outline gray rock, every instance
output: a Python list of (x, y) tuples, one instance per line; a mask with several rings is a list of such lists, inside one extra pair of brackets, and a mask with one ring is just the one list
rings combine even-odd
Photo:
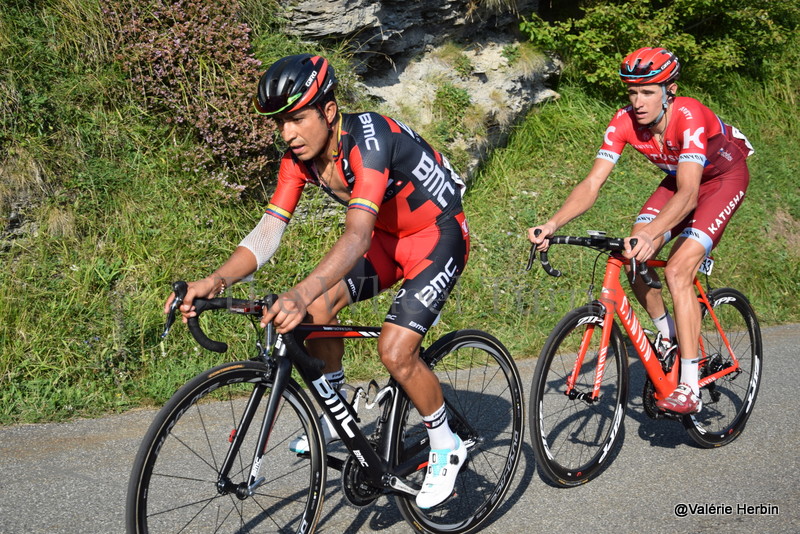
[[(558, 60), (544, 56), (533, 61), (508, 62), (503, 49), (521, 45), (516, 36), (520, 14), (530, 13), (538, 7), (538, 0), (523, 0), (516, 2), (516, 12), (508, 9), (493, 10), (487, 7), (499, 2), (460, 0), (299, 0), (287, 8), (286, 16), (290, 22), (288, 32), (308, 40), (331, 39), (348, 42), (356, 50), (354, 67), (363, 79), (365, 91), (382, 103), (382, 112), (392, 115), (418, 129), (422, 128), (433, 120), (432, 104), (437, 88), (446, 83), (467, 91), (475, 109), (484, 115), (485, 132), (470, 138), (457, 138), (451, 147), (465, 150), (471, 157), (466, 169), (458, 169), (469, 179), (490, 150), (505, 143), (512, 126), (536, 104), (559, 96), (544, 83), (562, 68)], [(446, 59), (441, 49), (449, 43), (457, 43), (472, 69), (467, 75)], [(470, 12), (468, 7), (474, 3), (479, 7)]]

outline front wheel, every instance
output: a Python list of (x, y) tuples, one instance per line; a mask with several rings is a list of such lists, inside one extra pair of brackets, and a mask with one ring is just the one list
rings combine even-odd
[[(456, 481), (455, 494), (439, 506), (426, 510), (418, 508), (413, 497), (398, 496), (396, 500), (403, 517), (419, 532), (442, 533), (471, 533), (483, 527), (491, 514), (503, 501), (519, 462), (524, 434), (524, 407), (522, 386), (518, 371), (511, 355), (499, 341), (487, 333), (474, 330), (463, 330), (449, 333), (434, 343), (423, 355), (438, 377), (444, 394), (450, 427), (467, 444), (469, 456)], [(403, 397), (393, 433), (398, 457), (394, 465), (410, 463), (422, 467), (407, 478), (421, 486), (428, 457), (427, 432), (418, 413), (408, 398)]]
[[(127, 531), (132, 534), (191, 532), (312, 532), (321, 513), (326, 466), (319, 425), (313, 406), (296, 382), (290, 380), (282, 394), (267, 443), (260, 471), (262, 479), (253, 492), (246, 491), (259, 433), (264, 421), (264, 409), (273, 386), (269, 369), (264, 363), (249, 361), (225, 364), (198, 375), (179, 390), (157, 414), (141, 445), (134, 463), (128, 488), (126, 518)], [(290, 440), (303, 434), (309, 436), (310, 452), (301, 456), (288, 450)], [(235, 437), (245, 438), (239, 450), (230, 450)], [(228, 459), (232, 459), (230, 471), (222, 473), (220, 467)], [(248, 406), (254, 409), (249, 420), (243, 414)]]
[(684, 417), (683, 421), (691, 438), (700, 446), (708, 448), (726, 445), (738, 437), (751, 414), (758, 392), (762, 374), (762, 342), (760, 328), (755, 313), (746, 297), (735, 289), (725, 288), (711, 291), (707, 296), (714, 314), (702, 303), (702, 318), (700, 344), (700, 380), (721, 370), (731, 368), (738, 363), (739, 370), (721, 377), (701, 389), (703, 408), (699, 413)]
[[(613, 454), (622, 430), (628, 393), (627, 354), (619, 328), (613, 323), (607, 351), (601, 347), (602, 328), (604, 323), (604, 308), (598, 305), (588, 305), (569, 312), (556, 326), (546, 341), (535, 368), (530, 395), (530, 421), (531, 437), (537, 464), (544, 475), (555, 484), (566, 487), (582, 484), (600, 473)], [(598, 398), (593, 397), (597, 367), (602, 369)], [(568, 381), (573, 375), (574, 383), (569, 387)]]

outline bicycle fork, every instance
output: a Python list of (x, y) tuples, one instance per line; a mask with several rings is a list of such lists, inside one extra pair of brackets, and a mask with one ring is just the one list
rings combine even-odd
[(266, 409), (247, 481), (235, 485), (229, 478), (228, 475), (257, 410), (268, 387), (266, 384), (257, 384), (250, 397), (238, 426), (231, 434), (229, 450), (220, 470), (220, 476), (217, 483), (217, 489), (220, 494), (234, 493), (240, 501), (246, 499), (254, 494), (257, 488), (265, 482), (265, 477), (260, 476), (260, 470), (267, 443), (278, 414), (284, 390), (291, 374), (291, 363), (285, 358), (278, 358), (275, 363), (275, 367), (272, 374), (273, 380), (271, 391), (268, 397)]

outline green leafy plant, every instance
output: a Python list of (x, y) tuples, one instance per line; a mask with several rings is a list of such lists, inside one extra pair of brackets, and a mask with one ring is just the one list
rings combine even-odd
[(763, 78), (775, 70), (775, 64), (791, 65), (785, 59), (785, 44), (796, 38), (800, 17), (800, 4), (789, 2), (774, 2), (770, 0), (635, 0), (618, 1), (607, 0), (588, 3), (582, 18), (575, 18), (547, 23), (534, 14), (523, 20), (520, 27), (533, 43), (543, 49), (557, 52), (567, 60), (568, 68), (565, 74), (571, 79), (582, 82), (604, 94), (617, 94), (620, 87), (617, 74), (618, 65), (626, 54), (642, 46), (662, 46), (676, 53), (684, 65), (682, 78), (691, 82), (702, 80), (704, 85), (720, 85), (730, 72), (739, 72), (757, 78)]

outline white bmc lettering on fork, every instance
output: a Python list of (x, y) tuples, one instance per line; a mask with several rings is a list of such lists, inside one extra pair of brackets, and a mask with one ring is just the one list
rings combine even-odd
[(421, 157), (415, 169), (413, 170), (413, 174), (431, 194), (438, 203), (440, 208), (443, 209), (449, 205), (444, 193), (449, 193), (451, 199), (455, 194), (455, 189), (452, 184), (448, 182), (443, 168), (432, 158), (427, 153), (422, 152)]
[(339, 421), (349, 437), (352, 438), (356, 436), (350, 426), (356, 427), (355, 422), (344, 404), (342, 399), (330, 385), (323, 375), (321, 377), (314, 381), (312, 383), (323, 399), (326, 405), (330, 407), (335, 418)]

